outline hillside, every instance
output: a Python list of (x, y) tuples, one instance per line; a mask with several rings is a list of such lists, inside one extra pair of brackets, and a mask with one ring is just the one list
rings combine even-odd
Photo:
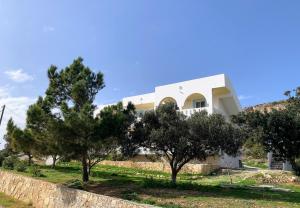
[(262, 112), (266, 110), (268, 112), (272, 110), (272, 109), (276, 109), (279, 110), (284, 109), (286, 104), (287, 104), (287, 101), (285, 100), (279, 100), (281, 101), (277, 101), (268, 103), (259, 104), (257, 105), (244, 108), (244, 111), (248, 112), (251, 111), (260, 111)]

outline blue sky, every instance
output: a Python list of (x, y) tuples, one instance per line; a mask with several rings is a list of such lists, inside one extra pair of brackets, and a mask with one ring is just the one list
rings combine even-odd
[(47, 85), (46, 72), (51, 63), (61, 68), (71, 63), (74, 58), (82, 56), (88, 66), (96, 71), (100, 70), (104, 73), (106, 86), (99, 94), (96, 100), (98, 104), (115, 102), (124, 97), (153, 91), (155, 86), (222, 73), (227, 74), (231, 79), (243, 106), (283, 99), (282, 92), (300, 85), (300, 0), (260, 0), (191, 0), (187, 1), (167, 0), (71, 0), (0, 0), (0, 104), (7, 104), (8, 110), (0, 130), (0, 139), (3, 135), (5, 123), (11, 115), (20, 126), (24, 125), (25, 111), (28, 105), (34, 101), (38, 95), (43, 95)]

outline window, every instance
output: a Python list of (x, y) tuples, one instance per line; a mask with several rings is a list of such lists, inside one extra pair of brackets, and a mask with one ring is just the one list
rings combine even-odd
[(195, 100), (194, 103), (193, 107), (195, 108), (199, 108), (206, 107), (206, 102), (202, 100)]

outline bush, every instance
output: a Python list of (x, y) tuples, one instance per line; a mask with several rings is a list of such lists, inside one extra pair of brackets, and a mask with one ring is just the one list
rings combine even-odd
[(133, 192), (129, 190), (126, 191), (125, 191), (122, 193), (122, 197), (127, 200), (138, 200), (139, 198), (138, 199), (138, 194), (135, 192)]
[(266, 159), (267, 155), (267, 153), (265, 150), (264, 146), (261, 141), (261, 136), (259, 132), (256, 133), (246, 140), (244, 145), (243, 146), (243, 152), (244, 156), (250, 157), (254, 159)]
[(77, 179), (72, 180), (68, 181), (65, 183), (63, 184), (70, 188), (78, 189), (83, 190), (83, 185), (81, 181)]
[(16, 163), (14, 169), (18, 171), (19, 172), (25, 172), (27, 168), (27, 164), (23, 161), (20, 161)]
[(17, 157), (13, 156), (8, 156), (10, 157), (7, 157), (3, 160), (2, 167), (5, 169), (13, 170), (15, 165), (18, 161)]
[(179, 185), (177, 184), (179, 183), (175, 184), (169, 181), (161, 180), (157, 180), (152, 177), (148, 178), (146, 178), (143, 180), (143, 184), (142, 184), (144, 188), (175, 188)]
[(30, 174), (31, 173), (33, 177), (40, 177), (44, 176), (42, 173), (41, 169), (36, 165), (33, 165), (30, 170)]
[(6, 157), (7, 157), (12, 153), (7, 149), (2, 149), (4, 150), (0, 150), (0, 167), (2, 167), (2, 164)]
[(5, 160), (5, 156), (1, 154), (0, 155), (0, 166), (1, 168), (4, 160)]
[(196, 183), (190, 182), (185, 182), (179, 181), (175, 184), (168, 180), (162, 180), (158, 179), (158, 180), (151, 177), (150, 178), (146, 178), (144, 179), (142, 184), (143, 188), (147, 189), (150, 188), (158, 188), (163, 189), (161, 188), (169, 189), (188, 190), (207, 191), (210, 189), (213, 191), (218, 191), (219, 187), (215, 186), (209, 187), (201, 185)]

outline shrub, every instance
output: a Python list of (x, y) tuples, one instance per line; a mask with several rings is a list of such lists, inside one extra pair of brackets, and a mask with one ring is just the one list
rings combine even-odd
[(18, 161), (17, 157), (13, 156), (8, 156), (10, 157), (7, 157), (3, 160), (2, 167), (5, 169), (13, 170), (16, 163), (17, 161), (18, 163)]
[(63, 184), (70, 188), (78, 189), (83, 190), (83, 185), (81, 181), (77, 179), (72, 180), (68, 181), (65, 183)]
[(19, 172), (25, 172), (27, 168), (27, 164), (23, 161), (19, 161), (17, 162), (16, 163), (14, 169), (18, 171)]
[(7, 157), (12, 153), (7, 149), (2, 149), (4, 150), (0, 150), (0, 167), (2, 167), (2, 164), (6, 157)]
[(41, 169), (36, 165), (33, 165), (30, 170), (30, 174), (31, 173), (33, 177), (40, 177), (44, 176), (42, 173)]
[(169, 181), (161, 180), (156, 180), (152, 177), (148, 178), (148, 177), (143, 180), (143, 187), (146, 188), (175, 188), (179, 185), (177, 184), (175, 184)]
[[(158, 188), (163, 189), (161, 188), (169, 189), (188, 190), (199, 190), (197, 191), (206, 190), (206, 192), (209, 188), (196, 183), (190, 182), (183, 182), (181, 181), (175, 184), (170, 181), (166, 180), (155, 179), (152, 177), (148, 178), (146, 178), (144, 179), (142, 184), (143, 188), (147, 189), (148, 188)], [(211, 187), (212, 190), (214, 190), (218, 189), (218, 187)]]
[(127, 200), (138, 200), (139, 198), (138, 199), (138, 194), (135, 192), (133, 192), (129, 190), (126, 191), (125, 191), (122, 193), (122, 197)]
[(1, 154), (0, 155), (0, 166), (1, 168), (4, 160), (5, 160), (5, 156)]

